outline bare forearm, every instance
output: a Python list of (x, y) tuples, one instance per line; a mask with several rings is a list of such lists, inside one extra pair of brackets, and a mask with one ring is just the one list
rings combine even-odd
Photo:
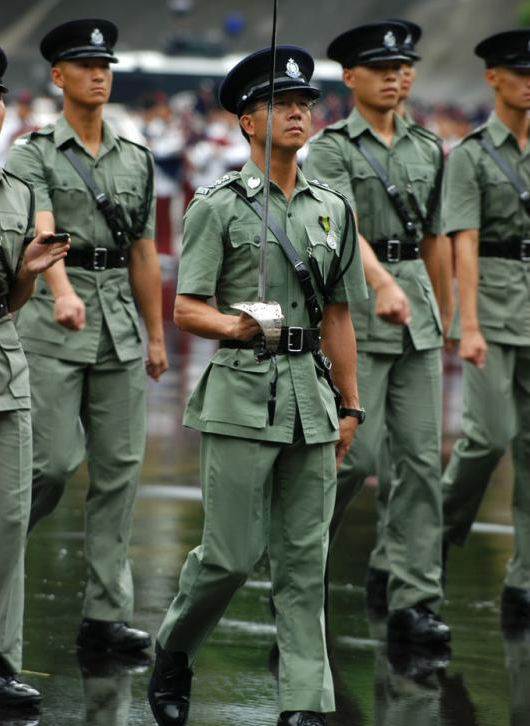
[(11, 289), (9, 296), (9, 307), (10, 311), (15, 311), (22, 307), (32, 295), (34, 288), (37, 275), (35, 273), (31, 273), (23, 262), (20, 268), (15, 281)]
[(259, 326), (254, 320), (244, 313), (237, 315), (229, 315), (221, 313), (215, 308), (207, 303), (204, 298), (188, 295), (177, 295), (175, 300), (174, 317), (174, 322), (179, 329), (208, 339), (226, 339), (249, 340), (261, 331)]
[(440, 289), (440, 268), (439, 245), (438, 246), (439, 239), (437, 235), (426, 235), (420, 243), (420, 253), (425, 265), (430, 278), (434, 293), (438, 302), (441, 298)]
[(478, 270), (478, 234), (474, 229), (457, 233), (455, 237), (457, 278), (459, 293), (461, 323), (462, 331), (475, 331), (479, 330), (477, 310)]
[(129, 268), (129, 272), (132, 289), (147, 331), (149, 341), (163, 341), (162, 304), (162, 290), (158, 258), (154, 242), (150, 240), (139, 240), (134, 242), (132, 247)]
[(357, 385), (357, 359), (355, 335), (347, 304), (326, 305), (323, 314), (323, 320), (321, 325), (322, 347), (325, 354), (332, 363), (331, 373), (334, 382), (341, 393), (344, 407), (359, 408), (359, 399)]

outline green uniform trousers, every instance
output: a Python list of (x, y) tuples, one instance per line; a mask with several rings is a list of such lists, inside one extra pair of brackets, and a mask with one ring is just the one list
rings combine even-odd
[[(441, 573), (442, 498), (439, 481), (441, 464), (441, 355), (439, 349), (416, 351), (410, 341), (403, 354), (398, 355), (362, 352), (358, 353), (358, 381), (360, 398), (367, 411), (366, 422), (361, 426), (338, 474), (337, 499), (330, 532), (334, 538), (349, 501), (361, 488), (366, 477), (378, 469), (387, 425), (390, 451), (395, 472), (383, 521), (385, 550), (390, 575), (388, 597), (390, 610), (409, 607), (422, 602), (436, 611), (442, 603)], [(392, 470), (389, 461), (380, 470)]]
[(0, 558), (0, 656), (14, 672), (19, 672), (22, 665), (22, 633), (24, 602), (24, 564), (25, 544), (31, 501), (31, 477), (32, 455), (31, 419), (29, 410), (0, 411), (0, 540), (2, 547)]
[(502, 345), (489, 342), (485, 368), (479, 369), (469, 363), (464, 363), (463, 380), (463, 437), (457, 440), (443, 477), (444, 538), (453, 544), (463, 545), (470, 530), (494, 469), (508, 446), (512, 442), (515, 474), (513, 502), (513, 521), (515, 530), (514, 553), (509, 563), (506, 581), (508, 585), (530, 590), (530, 348)]
[(201, 544), (189, 553), (180, 575), (179, 590), (161, 626), (158, 637), (161, 646), (171, 652), (184, 651), (192, 661), (199, 648), (220, 619), (233, 596), (268, 547), (271, 566), (272, 590), (276, 611), (277, 638), (280, 653), (279, 684), (281, 710), (311, 710), (325, 712), (334, 710), (334, 690), (327, 656), (324, 616), (324, 574), (327, 556), (328, 532), (335, 497), (336, 475), (333, 443), (307, 445), (300, 432), (291, 445), (202, 433), (201, 466), (205, 519)]
[(84, 617), (110, 621), (131, 620), (133, 612), (133, 583), (127, 553), (131, 530), (134, 503), (143, 457), (145, 442), (145, 424), (144, 367), (141, 358), (123, 364), (116, 358), (109, 335), (104, 332), (96, 364), (81, 364), (31, 353), (27, 353), (32, 395), (32, 419), (34, 443), (33, 488), (30, 529), (43, 517), (54, 510), (64, 491), (66, 481), (74, 472), (87, 454), (89, 484), (85, 507), (85, 555), (88, 567), (88, 576), (83, 611)]

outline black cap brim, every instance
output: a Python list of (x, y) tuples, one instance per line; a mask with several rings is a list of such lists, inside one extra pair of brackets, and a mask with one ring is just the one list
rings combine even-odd
[(114, 56), (114, 55), (103, 50), (82, 48), (78, 49), (74, 48), (59, 54), (53, 59), (52, 64), (55, 64), (61, 61), (73, 61), (85, 59), (98, 59), (107, 60), (108, 62), (115, 63), (119, 62), (119, 59)]
[(9, 89), (4, 85), (0, 81), (0, 93), (4, 94), (9, 92)]
[[(274, 96), (290, 91), (298, 91), (314, 100), (319, 99), (322, 95), (320, 90), (314, 86), (304, 85), (293, 83), (287, 83), (283, 84), (281, 81), (274, 83)], [(245, 106), (256, 101), (261, 100), (268, 97), (269, 93), (269, 88), (267, 87), (263, 92), (254, 94), (252, 98), (253, 99), (242, 101), (233, 112), (240, 116), (243, 114)]]

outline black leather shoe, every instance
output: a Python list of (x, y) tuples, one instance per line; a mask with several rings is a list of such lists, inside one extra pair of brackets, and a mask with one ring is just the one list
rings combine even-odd
[(81, 624), (77, 638), (77, 646), (81, 648), (88, 648), (96, 650), (105, 650), (121, 652), (128, 652), (145, 649), (151, 647), (151, 639), (148, 633), (130, 627), (124, 622), (110, 622), (85, 618)]
[(422, 644), (436, 644), (449, 642), (451, 637), (450, 629), (441, 619), (426, 606), (420, 604), (413, 607), (394, 610), (388, 618), (387, 631), (388, 640)]
[(183, 652), (175, 653), (168, 653), (156, 642), (156, 657), (154, 669), (148, 688), (149, 702), (154, 716), (159, 726), (183, 726), (187, 723), (190, 704), (191, 683), (193, 672), (189, 667), (187, 655)]
[(326, 726), (326, 722), (324, 714), (312, 711), (286, 711), (281, 713), (276, 726)]
[(530, 590), (505, 585), (502, 593), (501, 602), (501, 609), (503, 626), (509, 626), (512, 624), (525, 624), (530, 623)]
[(389, 578), (389, 574), (387, 571), (371, 567), (369, 567), (367, 571), (365, 584), (366, 588), (366, 605), (369, 612), (380, 616), (387, 614), (387, 587)]
[(41, 695), (37, 690), (26, 684), (21, 682), (15, 675), (4, 673), (0, 675), (0, 706), (4, 707), (21, 707), (34, 706), (40, 703), (42, 699)]

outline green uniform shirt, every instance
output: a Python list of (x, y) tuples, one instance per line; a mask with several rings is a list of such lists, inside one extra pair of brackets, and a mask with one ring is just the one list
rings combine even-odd
[[(277, 408), (273, 426), (268, 425), (267, 403), (273, 371), (269, 360), (256, 364), (252, 349), (218, 349), (189, 401), (184, 420), (185, 425), (207, 432), (275, 442), (292, 442), (297, 408), (307, 444), (328, 442), (336, 439), (338, 425), (333, 396), (323, 377), (317, 375), (313, 354), (278, 356)], [(263, 174), (254, 163), (248, 162), (239, 173), (228, 175), (211, 188), (199, 188), (185, 215), (183, 246), (179, 269), (178, 293), (216, 298), (219, 311), (237, 316), (230, 304), (257, 300), (260, 222), (255, 212), (226, 185), (232, 179), (238, 179), (250, 197), (262, 198)], [(299, 171), (296, 187), (289, 202), (274, 183), (271, 190), (270, 213), (284, 229), (301, 258), (307, 263), (310, 249), (325, 276), (340, 246), (346, 218), (345, 203), (333, 192), (309, 184)], [(310, 327), (301, 287), (277, 240), (268, 233), (267, 299), (279, 302), (285, 317), (284, 325)], [(357, 250), (352, 264), (333, 292), (331, 303), (353, 303), (365, 299), (366, 291), (360, 257)], [(344, 261), (356, 240), (355, 228), (350, 224)]]
[[(0, 244), (11, 274), (5, 270), (5, 265), (0, 257), (0, 295), (7, 296), (9, 291), (11, 275), (15, 275), (22, 257), (25, 241), (33, 237), (33, 194), (30, 187), (12, 175), (0, 169)], [(30, 408), (29, 377), (26, 360), (15, 327), (9, 314), (0, 317), (0, 412)]]
[[(86, 151), (78, 137), (62, 115), (56, 123), (17, 140), (9, 153), (6, 167), (34, 185), (37, 211), (53, 211), (57, 231), (70, 233), (73, 250), (100, 247), (117, 249), (111, 232), (91, 193), (59, 147), (70, 140), (73, 148), (89, 169), (98, 186), (112, 201), (121, 203), (130, 224), (147, 216), (141, 238), (154, 239), (155, 200), (152, 192), (151, 157), (146, 149), (115, 135), (107, 124), (103, 124), (103, 139), (97, 158)], [(79, 363), (95, 363), (103, 321), (107, 324), (119, 361), (124, 362), (142, 357), (140, 329), (131, 291), (127, 269), (112, 269), (96, 272), (68, 266), (67, 273), (74, 288), (86, 305), (86, 327), (81, 331), (68, 330), (53, 320), (54, 300), (43, 278), (38, 279), (35, 293), (17, 317), (17, 326), (25, 350)], [(150, 209), (145, 208), (150, 199)]]
[[(426, 216), (428, 203), (441, 161), (440, 149), (434, 140), (408, 126), (395, 114), (395, 133), (391, 147), (387, 147), (355, 108), (349, 117), (328, 127), (313, 137), (303, 169), (309, 179), (318, 178), (347, 196), (356, 206), (360, 233), (371, 243), (390, 239), (404, 240), (403, 226), (378, 176), (350, 140), (360, 137), (365, 146), (384, 168), (388, 177), (406, 202), (409, 188), (414, 194), (422, 216)], [(442, 346), (441, 323), (429, 276), (422, 260), (412, 260), (398, 263), (381, 263), (393, 276), (409, 298), (412, 318), (409, 330), (414, 346), (418, 351)], [(384, 322), (375, 313), (375, 295), (370, 287), (368, 302), (351, 310), (359, 351), (398, 354), (404, 351), (403, 327)], [(411, 205), (408, 210), (417, 226), (417, 243), (427, 233), (438, 234), (441, 230), (441, 209), (438, 199), (427, 226), (423, 228)]]
[[(476, 136), (485, 131), (489, 140), (530, 189), (530, 142), (521, 153), (512, 131), (493, 113), (488, 122), (465, 139), (449, 155), (445, 185), (445, 226), (448, 234), (467, 229), (479, 229), (479, 240), (501, 244), (511, 239), (530, 239), (530, 219), (519, 200), (517, 191), (490, 155), (480, 145)], [(508, 259), (479, 257), (479, 276), (477, 306), (480, 328), (487, 340), (501, 344), (530, 346), (530, 263)], [(459, 337), (459, 316), (457, 312), (452, 332)]]

